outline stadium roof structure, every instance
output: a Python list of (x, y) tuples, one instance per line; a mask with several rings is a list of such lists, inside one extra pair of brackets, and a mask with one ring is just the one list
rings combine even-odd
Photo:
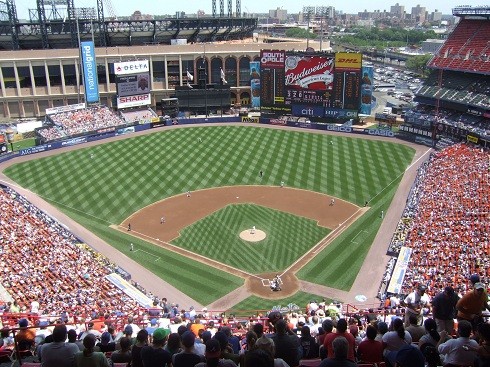
[(102, 47), (152, 45), (161, 44), (170, 44), (172, 39), (185, 39), (188, 43), (225, 41), (250, 37), (257, 25), (257, 18), (205, 18), (170, 18), (155, 20), (105, 20), (101, 23), (96, 20), (89, 19), (83, 20), (61, 20), (47, 21), (42, 28), (39, 23), (17, 23), (13, 25), (6, 22), (0, 22), (0, 50), (77, 48), (79, 42), (94, 40), (96, 45)]
[(471, 16), (476, 16), (489, 18), (490, 16), (490, 6), (476, 6), (462, 5), (454, 8), (452, 12), (454, 16), (462, 17)]

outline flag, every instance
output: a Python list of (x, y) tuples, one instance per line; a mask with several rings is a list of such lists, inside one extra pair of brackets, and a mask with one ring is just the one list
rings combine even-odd
[(187, 85), (190, 89), (194, 89), (193, 88), (189, 83), (187, 80)]
[(227, 84), (227, 82), (225, 78), (225, 74), (222, 68), (221, 70), (221, 78), (223, 83), (226, 84)]
[(188, 80), (193, 81), (193, 76), (187, 69), (187, 76)]

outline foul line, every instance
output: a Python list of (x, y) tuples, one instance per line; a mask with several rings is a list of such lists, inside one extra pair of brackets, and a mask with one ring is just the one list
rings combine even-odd
[[(137, 249), (133, 251), (131, 251), (135, 253), (138, 252), (143, 252), (149, 255), (150, 256), (154, 256), (154, 254), (152, 254), (144, 250)], [(162, 258), (159, 256), (153, 261), (156, 262), (158, 261)]]

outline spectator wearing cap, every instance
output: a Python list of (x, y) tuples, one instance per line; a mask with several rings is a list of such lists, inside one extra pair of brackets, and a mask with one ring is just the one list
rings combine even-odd
[[(480, 277), (478, 274), (472, 274), (469, 279), (473, 288), (475, 287), (476, 283), (480, 283), (480, 282), (484, 284), (485, 283), (481, 282)], [(486, 302), (485, 305), (486, 310), (490, 311), (490, 306), (488, 302)], [(484, 289), (485, 296), (488, 301), (488, 293), (486, 289)]]
[(41, 366), (44, 367), (54, 366), (59, 367), (72, 367), (74, 362), (74, 355), (79, 352), (78, 346), (72, 343), (65, 343), (67, 336), (67, 329), (65, 325), (55, 325), (53, 332), (53, 342), (44, 344), (38, 349), (38, 356), (41, 361)]
[(94, 322), (90, 321), (87, 325), (87, 330), (82, 333), (80, 337), (80, 340), (83, 340), (87, 335), (91, 334), (98, 338), (102, 335), (101, 334), (98, 330), (94, 329)]
[(206, 347), (205, 356), (206, 362), (201, 362), (195, 365), (195, 367), (217, 367), (215, 366), (224, 367), (237, 367), (237, 364), (231, 360), (226, 359), (222, 359), (222, 353), (220, 343), (216, 338), (212, 338), (206, 342)]
[(150, 326), (146, 327), (145, 329), (147, 330), (148, 334), (148, 335), (152, 336), (154, 331), (155, 331), (158, 326), (158, 322), (156, 318), (152, 318), (150, 321)]
[(182, 334), (181, 338), (181, 342), (183, 347), (183, 351), (172, 356), (173, 367), (194, 367), (198, 363), (203, 362), (204, 358), (194, 352), (194, 344), (196, 339), (194, 333), (190, 331), (187, 331)]
[(417, 316), (417, 325), (422, 325), (424, 311), (429, 312), (430, 310), (430, 299), (426, 292), (427, 288), (423, 285), (420, 285), (404, 299), (404, 303), (406, 307), (405, 312), (405, 325), (407, 328), (410, 324), (409, 318), (411, 314)]
[(163, 348), (171, 331), (168, 329), (157, 328), (153, 334), (153, 342), (151, 346), (146, 346), (142, 348), (141, 353), (141, 357), (144, 367), (155, 367), (170, 366), (172, 361), (170, 353)]
[(121, 338), (119, 342), (120, 344), (121, 349), (113, 352), (110, 357), (113, 363), (127, 363), (131, 362), (132, 358), (131, 350), (132, 344), (131, 338), (125, 336)]
[(472, 290), (468, 291), (461, 299), (459, 299), (456, 305), (458, 322), (461, 320), (467, 320), (475, 327), (482, 319), (482, 311), (486, 306), (487, 302), (487, 298), (484, 284), (480, 282), (476, 282)]
[(108, 361), (104, 353), (95, 351), (96, 337), (94, 334), (87, 334), (83, 340), (84, 350), (79, 352), (75, 354), (75, 367), (109, 367)]
[(318, 367), (355, 367), (358, 365), (354, 361), (348, 358), (348, 354), (350, 348), (348, 340), (342, 336), (337, 336), (332, 342), (333, 356), (323, 360)]
[(26, 318), (20, 319), (18, 324), (20, 329), (15, 335), (15, 340), (17, 343), (18, 350), (27, 350), (33, 347), (35, 342), (35, 333), (34, 329), (28, 329), (29, 323)]
[(477, 354), (478, 344), (475, 340), (469, 339), (472, 331), (472, 326), (470, 322), (466, 320), (460, 320), (458, 323), (458, 338), (447, 340), (448, 334), (444, 331), (440, 332), (441, 338), (438, 344), (438, 352), (444, 356), (443, 362), (445, 366), (473, 366)]
[(453, 333), (454, 327), (454, 319), (457, 313), (456, 309), (456, 305), (459, 299), (458, 295), (455, 293), (453, 288), (449, 286), (446, 286), (443, 292), (441, 292), (434, 297), (432, 301), (432, 311), (435, 322), (437, 326), (437, 332), (440, 332), (444, 330), (450, 335)]
[(425, 359), (422, 353), (418, 348), (413, 345), (405, 345), (397, 351), (392, 352), (387, 356), (387, 360), (390, 365), (395, 367), (425, 367)]
[(335, 339), (339, 337), (343, 337), (347, 340), (349, 347), (347, 358), (352, 361), (355, 361), (355, 340), (354, 336), (347, 331), (347, 321), (342, 318), (337, 323), (336, 332), (328, 334), (325, 338), (324, 343), (324, 347), (327, 353), (327, 358), (334, 358), (333, 344), (332, 344)]
[[(131, 367), (144, 367), (143, 364), (141, 357), (141, 350), (148, 345), (148, 332), (144, 329), (143, 329), (138, 332), (136, 339), (136, 341), (131, 350), (131, 354), (132, 358), (131, 363)], [(180, 337), (179, 340), (180, 342)]]
[(113, 343), (110, 333), (106, 331), (107, 332), (103, 332), (100, 338), (100, 342), (95, 345), (100, 349), (101, 352), (107, 353), (108, 352), (112, 352), (116, 350), (116, 345), (114, 341)]

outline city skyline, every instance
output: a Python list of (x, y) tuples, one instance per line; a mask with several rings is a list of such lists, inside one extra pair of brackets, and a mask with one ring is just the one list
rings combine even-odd
[[(338, 11), (351, 14), (352, 13), (356, 14), (365, 10), (369, 11), (382, 10), (390, 11), (390, 7), (398, 3), (405, 7), (405, 12), (410, 13), (412, 8), (418, 5), (425, 7), (428, 12), (432, 12), (436, 9), (444, 14), (451, 14), (452, 9), (461, 4), (461, 0), (451, 0), (445, 1), (439, 0), (435, 0), (428, 3), (418, 0), (386, 0), (374, 2), (367, 1), (351, 2), (347, 3), (340, 0), (331, 0), (322, 4), (318, 1), (305, 1), (301, 4), (293, 0), (270, 0), (266, 2), (258, 0), (241, 0), (241, 12), (252, 13), (266, 13), (270, 10), (281, 8), (285, 10), (290, 14), (298, 13), (302, 10), (303, 6), (333, 6)], [(136, 3), (112, 0), (112, 7), (117, 16), (128, 16), (139, 10), (142, 14), (161, 15), (165, 14), (172, 15), (179, 11), (183, 11), (187, 14), (195, 14), (198, 10), (202, 10), (208, 15), (212, 13), (212, 0), (189, 0), (183, 3), (166, 1), (160, 6), (155, 6), (155, 1), (147, 0), (140, 0)], [(16, 6), (19, 19), (29, 19), (28, 9), (36, 9), (36, 0), (16, 0)], [(76, 7), (96, 7), (97, 0), (74, 0)], [(109, 10), (105, 0), (105, 15), (109, 17)], [(220, 11), (219, 6), (220, 0), (216, 0), (217, 11)], [(233, 0), (233, 11), (235, 10), (236, 0)], [(225, 1), (225, 14), (227, 11), (227, 1)]]

